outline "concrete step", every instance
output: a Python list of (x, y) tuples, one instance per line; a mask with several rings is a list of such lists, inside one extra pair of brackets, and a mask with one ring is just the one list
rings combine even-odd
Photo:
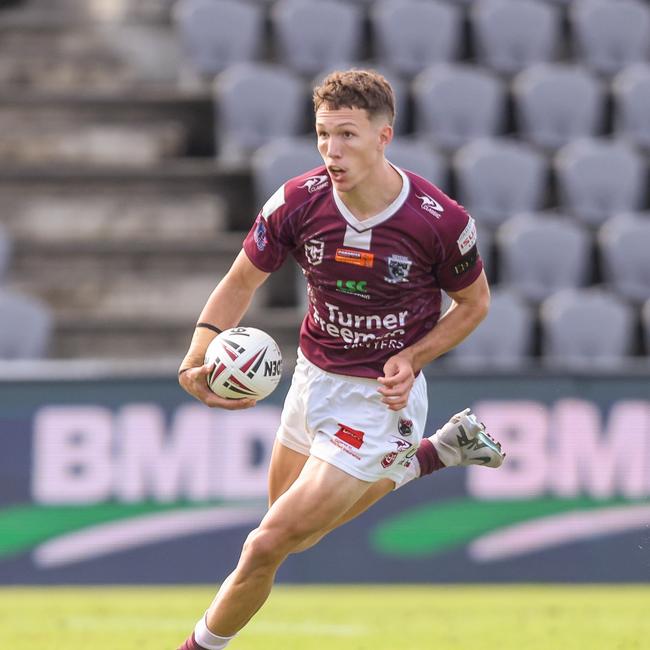
[[(177, 358), (179, 363), (185, 354), (193, 332), (195, 317), (181, 321), (172, 322), (168, 320), (141, 318), (137, 319), (95, 318), (79, 319), (72, 316), (59, 316), (57, 320), (54, 338), (50, 352), (51, 358), (87, 358), (120, 359)], [(262, 328), (273, 336), (281, 347), (285, 363), (290, 368), (295, 362), (300, 322), (304, 314), (299, 310), (292, 309), (270, 310), (257, 310), (253, 308), (246, 315), (241, 324)]]
[(3, 224), (11, 236), (21, 242), (20, 250), (29, 250), (29, 243), (51, 243), (68, 244), (71, 248), (74, 243), (95, 242), (100, 245), (111, 241), (129, 246), (132, 242), (178, 242), (203, 244), (207, 241), (215, 240), (224, 229), (226, 221), (225, 206), (222, 199), (206, 192), (183, 195), (154, 193), (150, 192), (135, 194), (122, 191), (100, 194), (82, 190), (78, 192), (45, 192), (33, 195), (16, 192), (0, 192), (0, 200), (3, 206)]

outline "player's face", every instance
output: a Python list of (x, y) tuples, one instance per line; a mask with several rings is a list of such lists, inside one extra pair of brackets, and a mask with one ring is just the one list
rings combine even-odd
[(318, 148), (334, 185), (339, 192), (350, 192), (383, 165), (385, 146), (391, 141), (392, 129), (385, 119), (377, 118), (369, 119), (367, 112), (363, 109), (355, 108), (344, 108), (333, 110), (321, 105), (316, 114), (316, 129), (318, 140)]

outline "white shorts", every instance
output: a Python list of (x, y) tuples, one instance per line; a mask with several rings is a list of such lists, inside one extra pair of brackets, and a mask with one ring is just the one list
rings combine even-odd
[(416, 378), (406, 407), (398, 412), (388, 409), (377, 390), (380, 385), (376, 380), (339, 375), (324, 371), (307, 360), (299, 350), (297, 363), (291, 386), (286, 398), (277, 435), (278, 441), (285, 446), (304, 455), (312, 455), (337, 467), (349, 474), (364, 481), (374, 482), (385, 477), (399, 484), (416, 451), (424, 433), (428, 407), (426, 381), (421, 372)]

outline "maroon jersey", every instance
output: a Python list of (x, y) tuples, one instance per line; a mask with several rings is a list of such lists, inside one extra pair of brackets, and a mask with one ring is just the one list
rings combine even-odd
[(402, 191), (393, 203), (374, 217), (360, 221), (348, 210), (332, 187), (326, 168), (321, 166), (286, 182), (265, 204), (244, 242), (244, 250), (254, 265), (266, 273), (277, 270), (290, 252), (302, 268), (308, 284), (309, 308), (301, 327), (300, 347), (307, 359), (324, 370), (345, 375), (374, 378), (383, 375), (383, 365), (389, 357), (417, 341), (433, 328), (440, 316), (441, 290), (456, 291), (465, 288), (477, 279), (483, 267), (477, 248), (475, 223), (465, 210), (436, 187), (418, 175), (396, 168), (403, 177)]

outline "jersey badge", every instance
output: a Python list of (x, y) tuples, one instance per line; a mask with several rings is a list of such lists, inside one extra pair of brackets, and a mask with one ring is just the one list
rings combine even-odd
[(313, 266), (321, 264), (324, 256), (324, 241), (315, 239), (312, 239), (305, 242), (304, 247), (306, 257), (308, 262)]
[(474, 219), (470, 216), (467, 224), (457, 240), (457, 242), (461, 255), (465, 255), (467, 253), (476, 245), (477, 239), (477, 234), (476, 225)]
[(343, 248), (337, 248), (335, 256), (335, 261), (337, 262), (355, 265), (368, 268), (372, 268), (374, 264), (374, 253)]
[(411, 259), (405, 256), (397, 255), (392, 255), (387, 259), (387, 263), (389, 275), (383, 278), (388, 282), (394, 284), (407, 282), (407, 280), (412, 263)]
[(423, 196), (415, 195), (421, 202), (421, 208), (426, 211), (432, 215), (436, 218), (439, 219), (444, 211), (443, 206), (439, 202), (428, 195), (423, 193)]
[(321, 190), (328, 186), (329, 182), (329, 175), (319, 175), (312, 177), (308, 178), (303, 185), (299, 186), (299, 188), (306, 188), (310, 194)]
[(268, 243), (267, 233), (267, 229), (264, 220), (260, 218), (254, 232), (254, 240), (259, 251), (263, 251)]

